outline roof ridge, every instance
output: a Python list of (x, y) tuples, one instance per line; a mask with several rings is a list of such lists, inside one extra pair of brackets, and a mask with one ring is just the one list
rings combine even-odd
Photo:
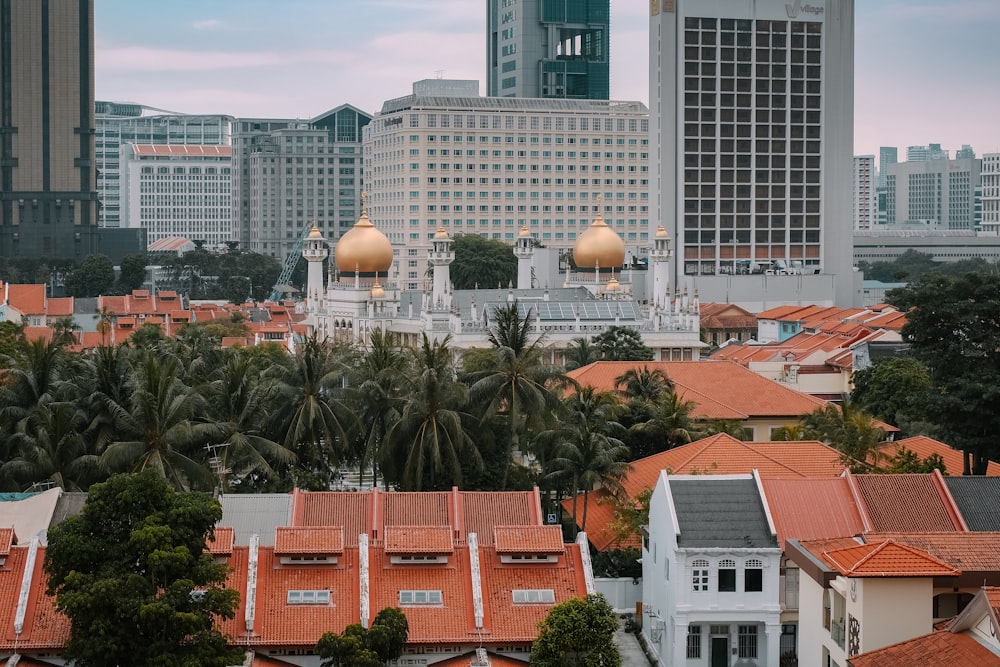
[(736, 440), (725, 433), (719, 433), (688, 444), (687, 446), (695, 445), (700, 442), (706, 442), (698, 451), (682, 461), (676, 468), (680, 469), (687, 465), (696, 457), (703, 453), (717, 442), (722, 436)]
[[(766, 444), (763, 442), (743, 442), (741, 441), (744, 446), (754, 452), (766, 459), (795, 474), (802, 478), (808, 477), (808, 475), (797, 470), (778, 460), (772, 456), (763, 452), (757, 447), (753, 446), (755, 445)], [(772, 441), (767, 444), (771, 444), (774, 441)]]

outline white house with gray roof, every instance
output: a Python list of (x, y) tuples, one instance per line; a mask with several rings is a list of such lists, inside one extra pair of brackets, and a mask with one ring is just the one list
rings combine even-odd
[(662, 470), (650, 502), (649, 523), (643, 535), (643, 608), (642, 631), (659, 665), (694, 667), (753, 667), (779, 664), (781, 627), (779, 597), (779, 575), (781, 555), (774, 524), (756, 471), (749, 475), (669, 475)]

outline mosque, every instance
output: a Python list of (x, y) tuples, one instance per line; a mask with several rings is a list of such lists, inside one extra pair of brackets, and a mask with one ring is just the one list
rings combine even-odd
[(522, 316), (531, 315), (536, 333), (544, 335), (550, 363), (562, 363), (562, 352), (574, 339), (594, 337), (614, 325), (637, 330), (657, 360), (696, 360), (707, 346), (699, 338), (699, 304), (697, 296), (676, 290), (671, 298), (669, 282), (670, 238), (660, 225), (649, 253), (652, 298), (639, 300), (633, 286), (634, 270), (625, 268), (624, 240), (605, 223), (600, 214), (577, 240), (572, 252), (575, 271), (568, 264), (561, 288), (532, 287), (533, 262), (537, 249), (527, 227), (521, 228), (513, 249), (518, 262), (517, 286), (454, 290), (448, 273), (455, 258), (450, 235), (441, 227), (434, 235), (428, 257), (433, 276), (423, 291), (399, 290), (389, 276), (394, 262), (393, 248), (387, 237), (374, 226), (364, 205), (358, 222), (337, 241), (324, 285), (324, 262), (330, 255), (328, 242), (314, 225), (304, 242), (303, 255), (308, 264), (306, 297), (302, 304), (310, 331), (320, 338), (363, 344), (374, 329), (392, 332), (403, 345), (418, 346), (424, 333), (434, 342), (450, 336), (450, 345), (458, 350), (485, 346), (496, 308), (516, 301)]

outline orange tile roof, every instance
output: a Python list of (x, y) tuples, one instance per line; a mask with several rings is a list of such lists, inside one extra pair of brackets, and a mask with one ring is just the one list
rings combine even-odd
[(262, 654), (255, 654), (251, 663), (251, 667), (297, 667), (295, 664), (279, 660), (275, 658)]
[(57, 317), (72, 316), (74, 311), (74, 297), (55, 297), (47, 299), (46, 308), (46, 314), (50, 317)]
[(549, 525), (551, 526), (496, 526), (495, 531), (495, 537), (494, 542), (497, 553), (505, 554), (514, 553), (529, 553), (550, 554), (561, 553), (564, 549), (562, 531), (561, 526)]
[[(840, 453), (819, 441), (767, 442), (742, 442), (726, 434), (718, 434), (701, 440), (634, 461), (622, 484), (627, 496), (634, 499), (641, 491), (654, 487), (661, 471), (667, 470), (672, 474), (746, 474), (757, 468), (762, 478), (787, 478), (838, 477), (844, 469)], [(598, 550), (605, 550), (615, 542), (615, 535), (606, 528), (614, 518), (615, 505), (609, 494), (599, 491), (588, 494), (586, 531), (591, 542)], [(582, 495), (577, 500), (577, 520), (582, 522), (584, 501)], [(562, 501), (567, 512), (572, 512), (573, 498)]]
[(417, 553), (440, 554), (450, 554), (454, 550), (452, 534), (452, 529), (448, 526), (400, 526), (386, 525), (384, 535), (384, 549), (387, 554), (410, 554)]
[(17, 538), (13, 528), (0, 528), (0, 555), (7, 556), (10, 552), (11, 547), (17, 542)]
[(770, 417), (800, 417), (826, 406), (827, 402), (791, 389), (757, 374), (732, 361), (704, 361), (626, 362), (598, 361), (566, 374), (584, 386), (591, 386), (600, 391), (615, 391), (615, 379), (630, 369), (637, 368), (661, 369), (675, 384), (675, 391), (682, 399), (698, 403), (692, 415), (698, 418), (723, 418), (740, 419)]
[(134, 154), (140, 156), (180, 156), (195, 157), (199, 156), (214, 157), (229, 157), (233, 154), (230, 146), (214, 145), (172, 144), (168, 145), (154, 144), (131, 144)]
[(31, 578), (27, 608), (22, 633), (15, 638), (13, 625), (29, 549), (28, 547), (16, 547), (11, 550), (4, 566), (0, 570), (0, 651), (9, 650), (16, 644), (21, 649), (52, 649), (64, 646), (69, 637), (70, 624), (67, 618), (55, 610), (53, 598), (46, 595), (47, 581), (43, 568), (45, 549), (39, 548)]
[(939, 631), (852, 657), (847, 661), (851, 667), (940, 667), (944, 665), (968, 667), (997, 667), (1000, 663), (999, 657), (971, 636), (966, 634), (957, 634), (946, 631)]
[(453, 499), (451, 493), (444, 492), (432, 493), (392, 492), (378, 495), (383, 504), (383, 526), (376, 527), (425, 525), (452, 526), (450, 506)]
[(1000, 533), (980, 532), (971, 533), (961, 532), (945, 532), (941, 533), (871, 533), (864, 535), (867, 542), (878, 542), (891, 539), (898, 543), (908, 545), (926, 552), (960, 570), (967, 572), (1000, 572)]
[[(892, 442), (885, 443), (883, 452), (889, 456), (893, 456), (904, 447), (913, 452), (922, 459), (935, 454), (939, 455), (944, 461), (947, 475), (961, 475), (963, 471), (963, 452), (955, 449), (944, 443), (925, 436), (914, 436)], [(989, 461), (987, 471), (987, 476), (1000, 476), (1000, 463)]]
[(924, 577), (958, 576), (961, 572), (941, 560), (924, 551), (888, 539), (876, 544), (857, 545), (823, 552), (823, 560), (843, 575), (849, 577)]
[(7, 302), (22, 313), (26, 315), (40, 315), (46, 312), (45, 306), (46, 296), (45, 298), (46, 284), (24, 284), (6, 283), (4, 286), (7, 293)]
[[(438, 662), (433, 663), (434, 667), (478, 667), (479, 664), (477, 655), (473, 652)], [(526, 667), (529, 663), (495, 653), (488, 653), (489, 667)]]
[(862, 513), (870, 530), (877, 532), (932, 532), (965, 530), (964, 522), (939, 474), (875, 474), (853, 475), (848, 472), (848, 477), (861, 503)]
[(344, 551), (344, 530), (342, 526), (321, 526), (297, 527), (279, 526), (276, 530), (274, 549), (274, 553), (278, 555), (305, 554), (338, 554)]
[(370, 507), (376, 497), (376, 493), (352, 492), (303, 492), (297, 489), (293, 492), (292, 513), (292, 523), (296, 526), (316, 526), (343, 525), (345, 545), (357, 546), (359, 534), (369, 533)]
[(23, 328), (23, 333), (26, 340), (30, 342), (41, 339), (49, 342), (52, 340), (54, 333), (52, 328), (48, 326), (27, 326)]
[(541, 525), (542, 516), (539, 492), (536, 487), (533, 491), (501, 492), (478, 492), (466, 491), (460, 492), (462, 525), (466, 534), (476, 532), (480, 546), (488, 546), (492, 544), (495, 527), (500, 525), (513, 526), (524, 526)]
[(780, 546), (783, 550), (786, 539), (808, 540), (827, 539), (860, 535), (864, 530), (863, 520), (847, 481), (844, 477), (802, 479), (786, 478), (768, 478), (762, 480), (764, 491), (775, 525)]
[(232, 553), (235, 535), (234, 529), (230, 527), (215, 526), (213, 536), (208, 540), (207, 545), (209, 553), (216, 555), (228, 555)]

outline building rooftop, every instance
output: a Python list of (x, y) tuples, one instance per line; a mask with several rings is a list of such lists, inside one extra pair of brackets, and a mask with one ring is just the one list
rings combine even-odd
[(842, 477), (825, 478), (763, 478), (762, 483), (782, 549), (786, 539), (812, 540), (850, 537), (864, 533), (864, 524), (860, 512), (847, 480)]
[(997, 667), (1000, 663), (999, 657), (972, 637), (965, 634), (957, 634), (947, 631), (938, 631), (920, 637), (852, 657), (847, 662), (852, 667), (940, 667), (944, 665), (951, 665), (967, 667)]
[(670, 476), (668, 482), (679, 527), (678, 548), (747, 547), (777, 547), (777, 541), (770, 529), (755, 479), (720, 479), (709, 476), (681, 478)]
[[(949, 475), (943, 479), (969, 530), (974, 531), (1000, 531), (1000, 477), (974, 476), (961, 476)], [(991, 462), (990, 466), (997, 466)]]
[(856, 495), (860, 498), (862, 513), (868, 529), (875, 532), (932, 532), (965, 530), (964, 522), (947, 489), (940, 474), (872, 474), (854, 475), (847, 473)]

